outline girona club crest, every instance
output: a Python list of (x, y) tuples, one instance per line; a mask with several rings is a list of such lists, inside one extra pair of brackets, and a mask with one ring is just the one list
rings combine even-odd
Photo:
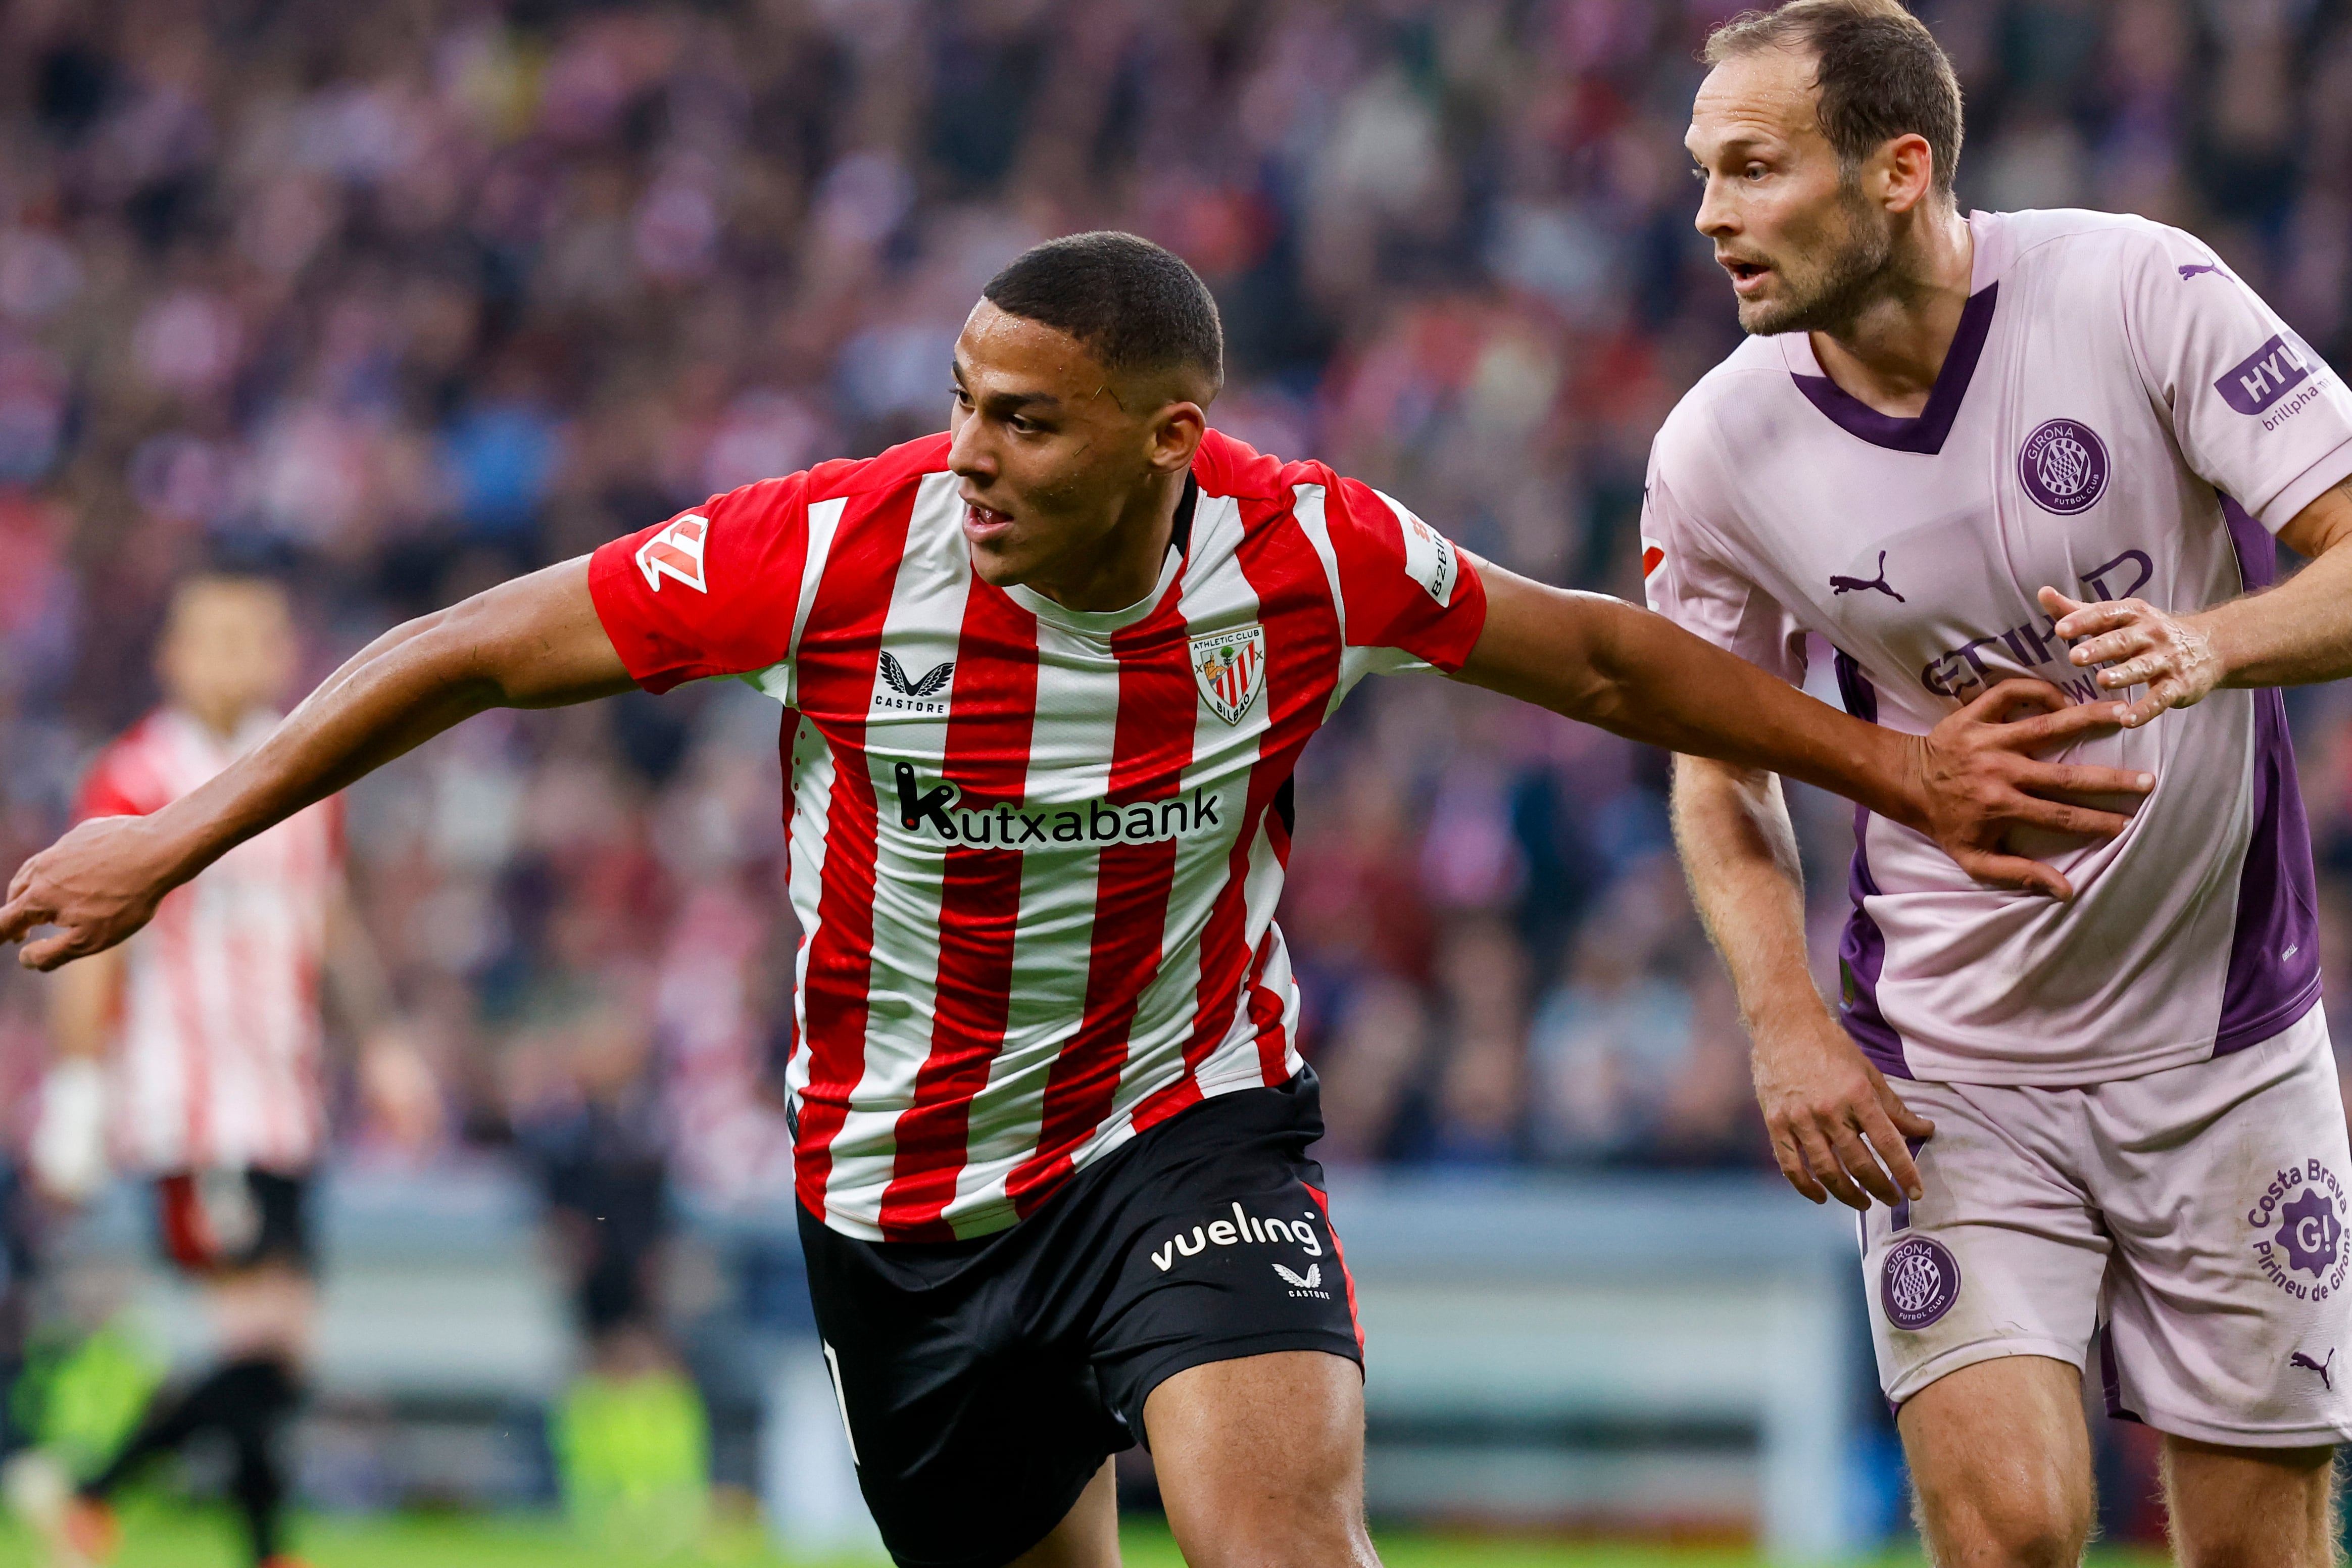
[(700, 593), (708, 593), (704, 574), (704, 553), (709, 521), (699, 514), (689, 513), (672, 521), (640, 547), (635, 557), (652, 591), (658, 593), (666, 575)]
[(1229, 725), (1237, 725), (1252, 706), (1264, 685), (1265, 658), (1264, 627), (1255, 624), (1246, 626), (1190, 638), (1190, 660), (1202, 697), (1217, 715)]

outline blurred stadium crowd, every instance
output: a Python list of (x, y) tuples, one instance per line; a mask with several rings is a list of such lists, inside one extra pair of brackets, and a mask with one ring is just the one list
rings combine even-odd
[[(0, 854), (8, 865), (57, 831), (86, 760), (152, 700), (148, 648), (168, 584), (208, 559), (266, 563), (296, 585), (314, 679), (388, 625), (747, 481), (940, 427), (950, 341), (982, 280), (1029, 242), (1076, 227), (1132, 227), (1186, 255), (1223, 302), (1233, 375), (1214, 421), (1270, 452), (1317, 456), (1399, 495), (1475, 552), (1545, 580), (1638, 595), (1637, 508), (1650, 433), (1736, 334), (1726, 285), (1696, 235), (1681, 139), (1704, 29), (1736, 7), (1718, 0), (780, 0), (628, 6), (546, 0), (16, 0), (0, 18)], [(1738, 1164), (1762, 1162), (1735, 1006), (1688, 910), (1667, 837), (1663, 757), (1422, 678), (1366, 688), (1307, 757), (1286, 923), (1309, 997), (1308, 1046), (1328, 1086), (1332, 1158), (1432, 1163)], [(449, 1145), (603, 1142), (721, 1204), (786, 1192), (782, 1121), (757, 1093), (790, 1038), (773, 706), (733, 686), (472, 723), (353, 791), (349, 826), (361, 901), (446, 1090)], [(2341, 363), (2352, 288), (2352, 14), (2328, 0), (1929, 0), (1969, 94), (1962, 195), (1972, 205), (2122, 207), (2196, 228)], [(2352, 732), (2332, 696), (2296, 705), (2309, 800), (2326, 857), (2334, 984), (2352, 975)], [(1844, 816), (1818, 798), (1799, 803), (1824, 953), (1843, 908)], [(42, 1058), (39, 987), (0, 979), (4, 1105)], [(351, 1158), (394, 1158), (359, 1124)]]

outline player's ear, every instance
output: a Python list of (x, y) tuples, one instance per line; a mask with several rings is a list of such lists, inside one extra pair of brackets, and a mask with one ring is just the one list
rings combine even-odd
[(1926, 137), (1913, 132), (1895, 137), (1882, 148), (1877, 157), (1882, 186), (1875, 194), (1890, 213), (1908, 213), (1925, 202), (1934, 184), (1934, 153)]
[(1205, 431), (1205, 410), (1196, 402), (1181, 399), (1165, 404), (1152, 418), (1150, 464), (1155, 472), (1176, 473), (1189, 468)]

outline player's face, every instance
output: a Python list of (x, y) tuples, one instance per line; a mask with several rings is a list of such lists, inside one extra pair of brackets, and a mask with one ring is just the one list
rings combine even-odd
[[(977, 573), (992, 584), (1028, 584), (1038, 587), (1089, 582), (1122, 525), (1133, 526), (1134, 501), (1155, 474), (1181, 471), (1198, 437), (1199, 408), (1129, 385), (1121, 388), (1076, 340), (1051, 327), (1003, 311), (983, 300), (969, 319), (955, 351), (950, 467), (961, 479), (962, 527)], [(1191, 409), (1190, 440), (1171, 437), (1169, 412), (1177, 407)]]
[(1877, 296), (1890, 276), (1893, 241), (1891, 220), (1867, 203), (1819, 127), (1811, 57), (1780, 48), (1727, 60), (1710, 71), (1696, 97), (1685, 142), (1705, 186), (1696, 226), (1715, 243), (1717, 258), (1732, 279), (1741, 327), (1759, 336), (1801, 331), (1841, 331)]
[(220, 579), (201, 579), (183, 586), (173, 605), (157, 658), (157, 675), (167, 698), (213, 728), (226, 733), (256, 708), (280, 701), (295, 673), (296, 649), (289, 614), (283, 595), (266, 584)]

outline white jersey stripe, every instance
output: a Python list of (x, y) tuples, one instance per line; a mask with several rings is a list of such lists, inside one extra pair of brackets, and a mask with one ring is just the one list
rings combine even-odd
[(890, 670), (929, 672), (955, 659), (971, 579), (969, 555), (960, 533), (956, 475), (927, 475), (919, 488), (882, 635), (882, 656), (875, 672), (865, 755), (884, 820), (877, 839), (872, 954), (864, 1068), (836, 1143), (837, 1152), (828, 1185), (828, 1208), (835, 1194), (888, 1184), (896, 1162), (895, 1123), (913, 1097), (924, 1057), (887, 1048), (886, 1042), (910, 1033), (929, 1034), (934, 1016), (944, 847), (894, 826), (899, 793), (897, 765), (908, 762), (929, 780), (939, 777), (946, 756), (947, 702), (911, 699), (890, 678)]

